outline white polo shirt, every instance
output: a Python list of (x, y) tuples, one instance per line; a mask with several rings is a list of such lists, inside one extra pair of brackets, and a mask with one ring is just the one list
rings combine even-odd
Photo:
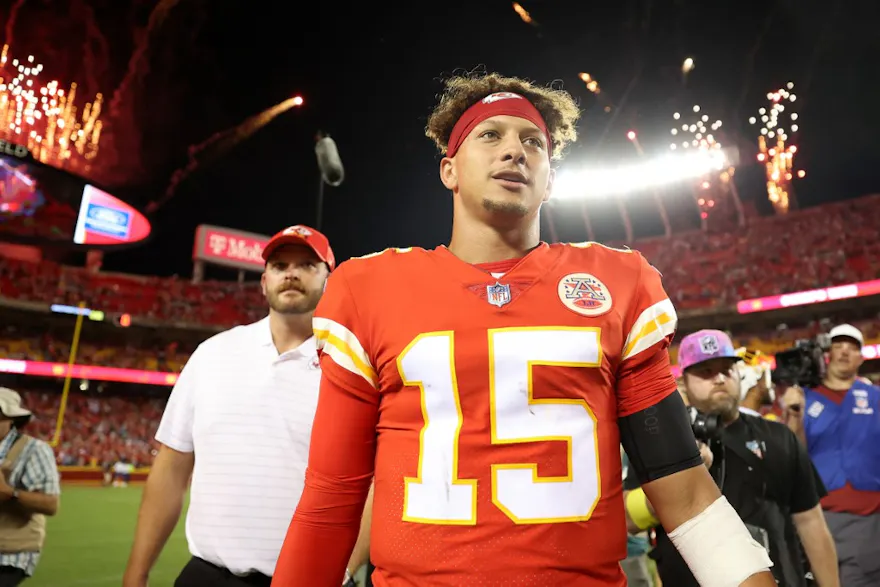
[(173, 389), (155, 438), (168, 447), (183, 452), (195, 452), (195, 464), (185, 530), (191, 554), (240, 575), (256, 571), (271, 576), (291, 519), (303, 490), (312, 424), (317, 404), (320, 375), (314, 338), (309, 339), (298, 348), (279, 355), (273, 343), (267, 319), (226, 331), (203, 342), (190, 358)]

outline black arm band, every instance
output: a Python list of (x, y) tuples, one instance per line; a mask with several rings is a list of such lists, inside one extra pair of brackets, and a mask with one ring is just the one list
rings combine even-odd
[(618, 419), (621, 441), (629, 459), (630, 463), (640, 482), (644, 484), (686, 469), (702, 465), (702, 461), (691, 426), (690, 419), (680, 393), (674, 392), (656, 404), (627, 416)]

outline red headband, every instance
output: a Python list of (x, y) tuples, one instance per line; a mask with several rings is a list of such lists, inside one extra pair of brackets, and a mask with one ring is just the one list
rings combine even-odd
[(519, 117), (534, 123), (541, 130), (545, 137), (549, 156), (552, 150), (552, 142), (546, 124), (538, 110), (529, 100), (518, 94), (507, 92), (498, 92), (484, 98), (467, 109), (458, 120), (453, 128), (448, 144), (446, 157), (454, 157), (464, 141), (473, 129), (481, 122), (491, 117), (505, 115)]

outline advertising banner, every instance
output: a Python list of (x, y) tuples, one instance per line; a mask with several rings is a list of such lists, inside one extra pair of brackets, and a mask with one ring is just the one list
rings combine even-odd
[(234, 268), (259, 272), (263, 272), (264, 266), (262, 251), (269, 240), (269, 236), (246, 232), (228, 228), (209, 225), (201, 225), (197, 228), (193, 254), (193, 259)]

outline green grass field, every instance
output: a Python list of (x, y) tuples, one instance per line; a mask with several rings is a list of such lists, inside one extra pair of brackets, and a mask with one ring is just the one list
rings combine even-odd
[[(49, 519), (44, 551), (33, 578), (23, 584), (29, 587), (119, 587), (133, 539), (142, 487), (117, 488), (63, 485), (59, 515)], [(170, 587), (189, 558), (184, 532), (184, 515), (179, 522), (151, 575), (150, 587)]]
[[(60, 513), (49, 520), (44, 551), (34, 577), (24, 583), (24, 587), (119, 587), (133, 539), (142, 487), (117, 488), (90, 486), (63, 485)], [(184, 515), (177, 526), (151, 574), (149, 587), (171, 587), (175, 579), (190, 557), (184, 533)]]

